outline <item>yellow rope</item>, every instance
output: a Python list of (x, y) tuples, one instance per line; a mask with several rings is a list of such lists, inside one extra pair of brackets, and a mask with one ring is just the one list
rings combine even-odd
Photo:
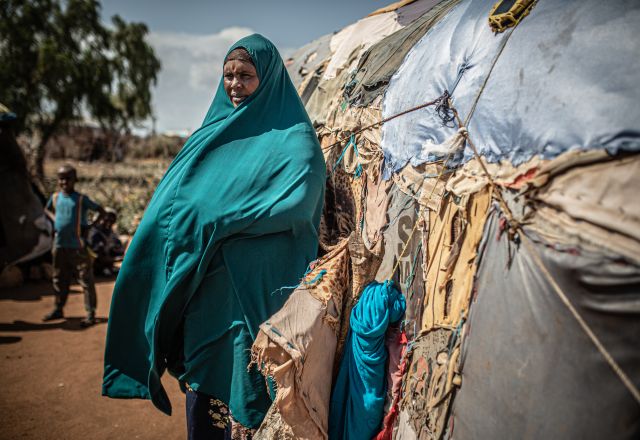
[(507, 12), (499, 14), (494, 14), (503, 1), (497, 2), (490, 11), (488, 21), (491, 28), (495, 33), (499, 33), (503, 32), (508, 28), (517, 25), (522, 19), (528, 15), (535, 4), (532, 0), (516, 0)]
[[(482, 158), (479, 154), (474, 144), (470, 138), (467, 130), (464, 135), (467, 142), (471, 148), (489, 182), (489, 186), (492, 194), (496, 194), (498, 201), (505, 212), (508, 212), (509, 214), (507, 219), (511, 227), (515, 227), (519, 224), (513, 217), (506, 203), (497, 189), (492, 176), (488, 170)], [(450, 103), (450, 107), (459, 126), (462, 128), (463, 124), (456, 109)]]

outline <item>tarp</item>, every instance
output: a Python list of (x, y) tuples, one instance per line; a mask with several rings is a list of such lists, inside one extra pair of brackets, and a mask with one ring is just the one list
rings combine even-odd
[(640, 161), (636, 155), (615, 160), (606, 160), (596, 163), (579, 166), (575, 165), (570, 169), (557, 176), (541, 191), (535, 194), (536, 208), (531, 220), (531, 227), (549, 242), (553, 242), (558, 249), (570, 249), (580, 245), (608, 253), (610, 257), (621, 257), (640, 265), (640, 204), (633, 202), (640, 187)]
[(345, 98), (349, 100), (351, 105), (366, 106), (370, 104), (385, 91), (391, 77), (396, 71), (402, 62), (406, 54), (423, 35), (449, 11), (460, 0), (448, 0), (441, 2), (432, 1), (425, 5), (430, 7), (411, 23), (404, 28), (390, 35), (368, 49), (361, 58), (356, 71), (350, 78), (345, 87)]
[(394, 279), (398, 287), (406, 297), (407, 307), (404, 323), (408, 338), (413, 338), (421, 328), (422, 316), (422, 306), (424, 298), (423, 256), (423, 231), (429, 227), (424, 223), (417, 233), (412, 234), (412, 229), (419, 216), (419, 206), (416, 200), (395, 187), (391, 191), (388, 197), (389, 201), (389, 207), (387, 211), (387, 219), (382, 237), (385, 257), (376, 275), (376, 280)]
[[(493, 209), (483, 238), (481, 263), (478, 269), (477, 292), (470, 316), (470, 332), (464, 343), (462, 367), (463, 383), (453, 403), (453, 437), (463, 439), (516, 438), (637, 439), (640, 434), (640, 407), (556, 294), (552, 286), (535, 262), (528, 247), (510, 242), (505, 234), (501, 234), (499, 210)], [(531, 243), (553, 278), (636, 386), (640, 386), (640, 314), (638, 281), (640, 277), (640, 266), (622, 263), (599, 253), (581, 250), (579, 254), (555, 251), (547, 242)]]
[(368, 47), (403, 27), (397, 22), (397, 15), (394, 11), (364, 18), (353, 24), (348, 26), (334, 35), (331, 39), (330, 44), (332, 55), (323, 77), (326, 80), (335, 78), (340, 70), (349, 68), (348, 60), (354, 51), (358, 51), (360, 56)]
[(316, 70), (331, 54), (329, 44), (333, 34), (327, 34), (307, 44), (294, 52), (292, 56), (285, 61), (286, 68), (295, 87), (299, 88), (305, 79), (312, 75)]
[(397, 20), (402, 26), (406, 26), (413, 22), (417, 19), (421, 17), (428, 11), (442, 1), (440, 0), (419, 0), (401, 8), (397, 9)]
[[(453, 102), (464, 122), (471, 112), (478, 95), (479, 99), (468, 127), (480, 152), (491, 162), (506, 159), (518, 165), (538, 154), (549, 160), (568, 150), (606, 149), (612, 153), (622, 150), (637, 152), (640, 148), (640, 131), (636, 123), (640, 118), (640, 90), (637, 86), (640, 67), (637, 42), (640, 37), (640, 3), (632, 1), (601, 2), (596, 0), (581, 1), (549, 0), (537, 2), (530, 13), (516, 28), (494, 35), (487, 24), (491, 3), (480, 0), (464, 0), (414, 46), (391, 81), (383, 102), (383, 116), (387, 117), (436, 98), (448, 90), (453, 97)], [(386, 177), (409, 162), (415, 164), (436, 157), (429, 155), (430, 141), (439, 145), (457, 129), (451, 124), (444, 126), (432, 107), (412, 113), (384, 124), (382, 146), (386, 156)], [(463, 155), (468, 161), (474, 153), (468, 148)]]

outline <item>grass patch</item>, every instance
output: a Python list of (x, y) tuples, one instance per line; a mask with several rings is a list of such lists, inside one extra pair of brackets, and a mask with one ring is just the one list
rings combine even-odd
[(117, 233), (132, 235), (156, 187), (171, 161), (170, 159), (140, 159), (136, 160), (128, 159), (123, 162), (116, 163), (108, 162), (85, 162), (69, 160), (49, 160), (45, 163), (45, 185), (48, 198), (57, 188), (56, 171), (63, 164), (68, 163), (75, 167), (78, 173), (78, 182), (76, 186), (76, 190), (88, 196), (104, 207), (110, 207), (118, 211)]

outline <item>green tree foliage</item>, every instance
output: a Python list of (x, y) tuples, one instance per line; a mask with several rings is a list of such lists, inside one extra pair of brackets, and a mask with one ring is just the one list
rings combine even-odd
[(100, 3), (96, 0), (0, 0), (0, 101), (10, 107), (18, 116), (16, 132), (37, 133), (39, 141), (35, 143), (32, 160), (36, 175), (42, 178), (46, 143), (65, 125), (84, 116), (91, 116), (109, 133), (126, 133), (132, 126), (152, 116), (151, 99), (152, 87), (156, 84), (160, 63), (153, 50), (144, 40), (149, 30), (144, 23), (127, 23), (117, 15), (113, 17), (111, 26), (102, 25), (100, 14)]

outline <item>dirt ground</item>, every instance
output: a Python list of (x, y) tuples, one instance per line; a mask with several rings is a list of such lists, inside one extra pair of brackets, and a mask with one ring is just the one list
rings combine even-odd
[(0, 290), (0, 439), (184, 439), (186, 435), (184, 412), (184, 398), (175, 380), (166, 376), (164, 382), (173, 405), (173, 414), (170, 418), (154, 408), (150, 401), (110, 399), (101, 396), (102, 363), (107, 319), (114, 280), (99, 280), (97, 284), (98, 300), (98, 324), (88, 329), (80, 328), (80, 321), (84, 316), (83, 296), (79, 286), (75, 286), (65, 309), (66, 319), (44, 323), (40, 319), (53, 307), (53, 291), (49, 283), (26, 284), (18, 288)]

